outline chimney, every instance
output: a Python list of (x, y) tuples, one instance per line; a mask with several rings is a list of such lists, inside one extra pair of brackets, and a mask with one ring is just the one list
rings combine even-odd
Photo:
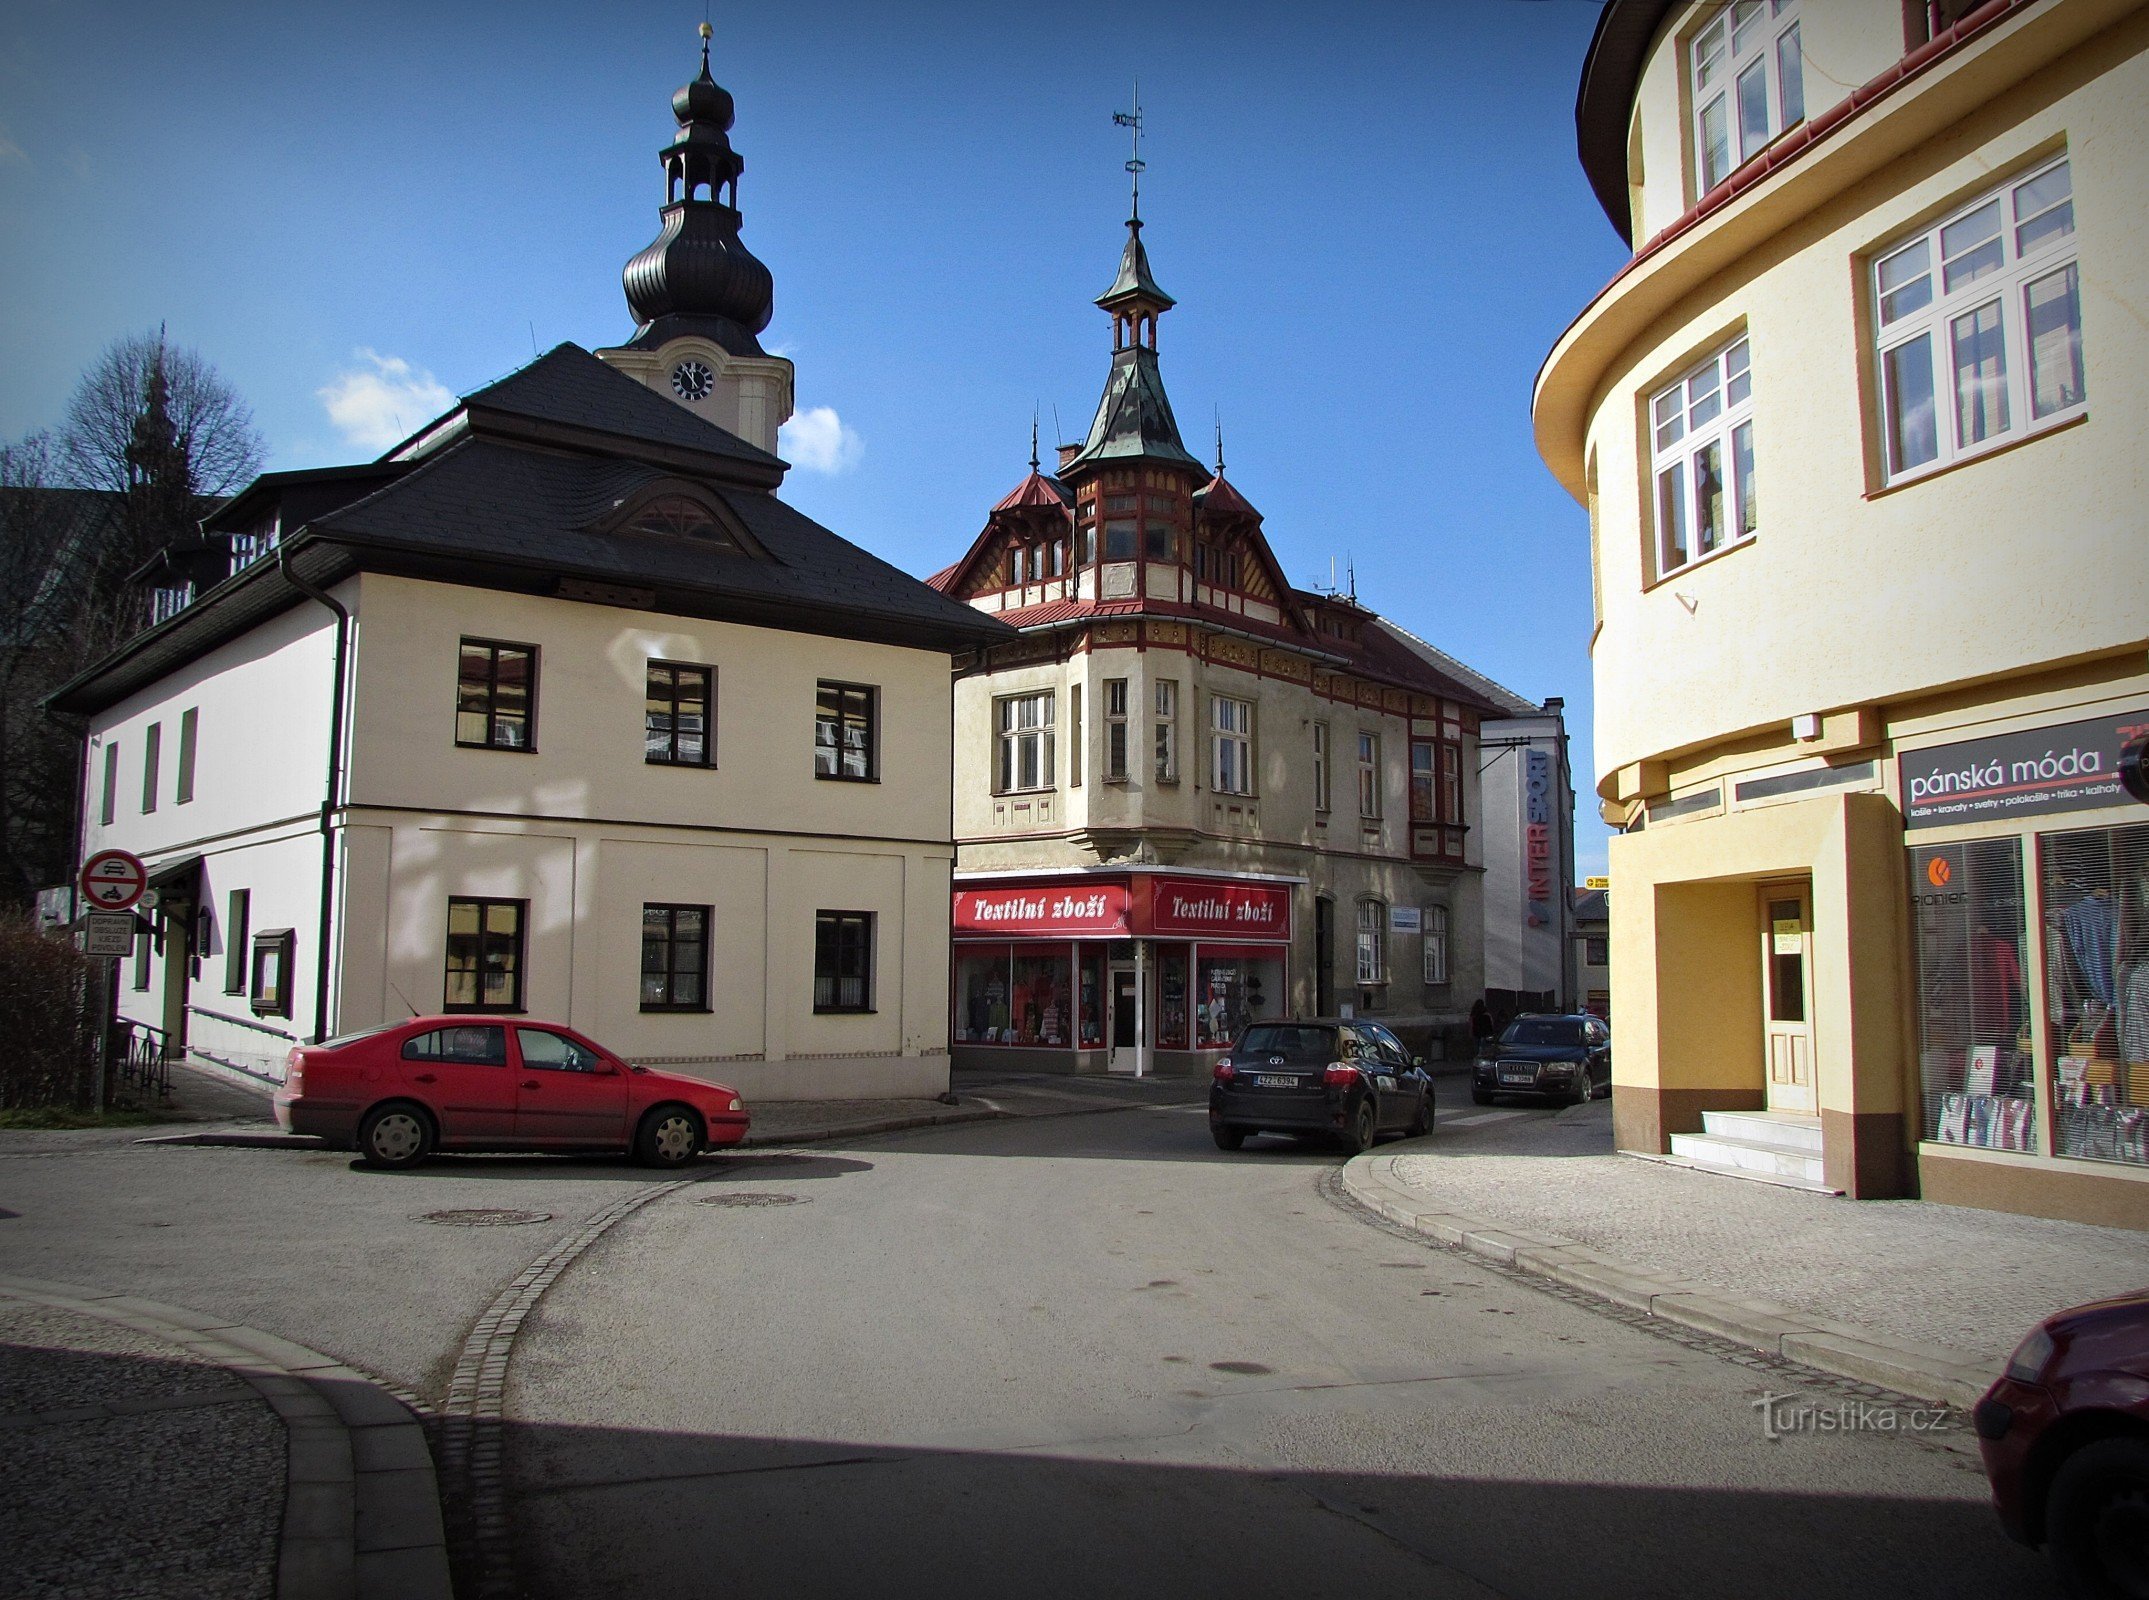
[(1083, 447), (1080, 443), (1062, 443), (1057, 446), (1058, 457), (1057, 469), (1062, 472), (1080, 454)]

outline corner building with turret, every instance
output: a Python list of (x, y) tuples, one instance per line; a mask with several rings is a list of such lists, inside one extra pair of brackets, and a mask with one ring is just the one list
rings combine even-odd
[(1033, 448), (1029, 473), (991, 512), (964, 556), (927, 582), (1018, 632), (959, 660), (956, 673), (953, 1053), (957, 1064), (1082, 1072), (1205, 1072), (1249, 1020), (1349, 1013), (1383, 1021), (1416, 1051), (1446, 1050), (1484, 987), (1482, 857), (1476, 822), (1479, 720), (1537, 710), (1346, 596), (1293, 588), (1264, 537), (1262, 517), (1240, 489), (1185, 448), (1161, 377), (1156, 328), (1174, 303), (1154, 277), (1135, 216), (1113, 282), (1098, 300), (1114, 330), (1110, 370), (1089, 433), (1045, 474)]

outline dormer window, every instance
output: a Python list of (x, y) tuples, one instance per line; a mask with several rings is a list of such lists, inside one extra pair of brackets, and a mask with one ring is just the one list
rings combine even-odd
[(658, 537), (689, 539), (736, 551), (742, 547), (706, 504), (688, 495), (671, 494), (659, 496), (649, 501), (632, 514), (624, 525), (627, 531)]

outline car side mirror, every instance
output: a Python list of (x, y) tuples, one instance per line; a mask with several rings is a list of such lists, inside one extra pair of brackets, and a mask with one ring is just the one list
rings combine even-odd
[(1412, 1065), (1418, 1068), (1422, 1068), (1428, 1065), (1427, 1058), (1422, 1055), (1417, 1055), (1412, 1058)]

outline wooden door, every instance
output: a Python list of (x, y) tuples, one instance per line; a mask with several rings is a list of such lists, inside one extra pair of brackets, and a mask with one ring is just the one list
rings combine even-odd
[(1819, 1111), (1814, 1066), (1811, 984), (1812, 923), (1808, 884), (1764, 885), (1760, 894), (1767, 1108), (1772, 1111), (1812, 1115)]

